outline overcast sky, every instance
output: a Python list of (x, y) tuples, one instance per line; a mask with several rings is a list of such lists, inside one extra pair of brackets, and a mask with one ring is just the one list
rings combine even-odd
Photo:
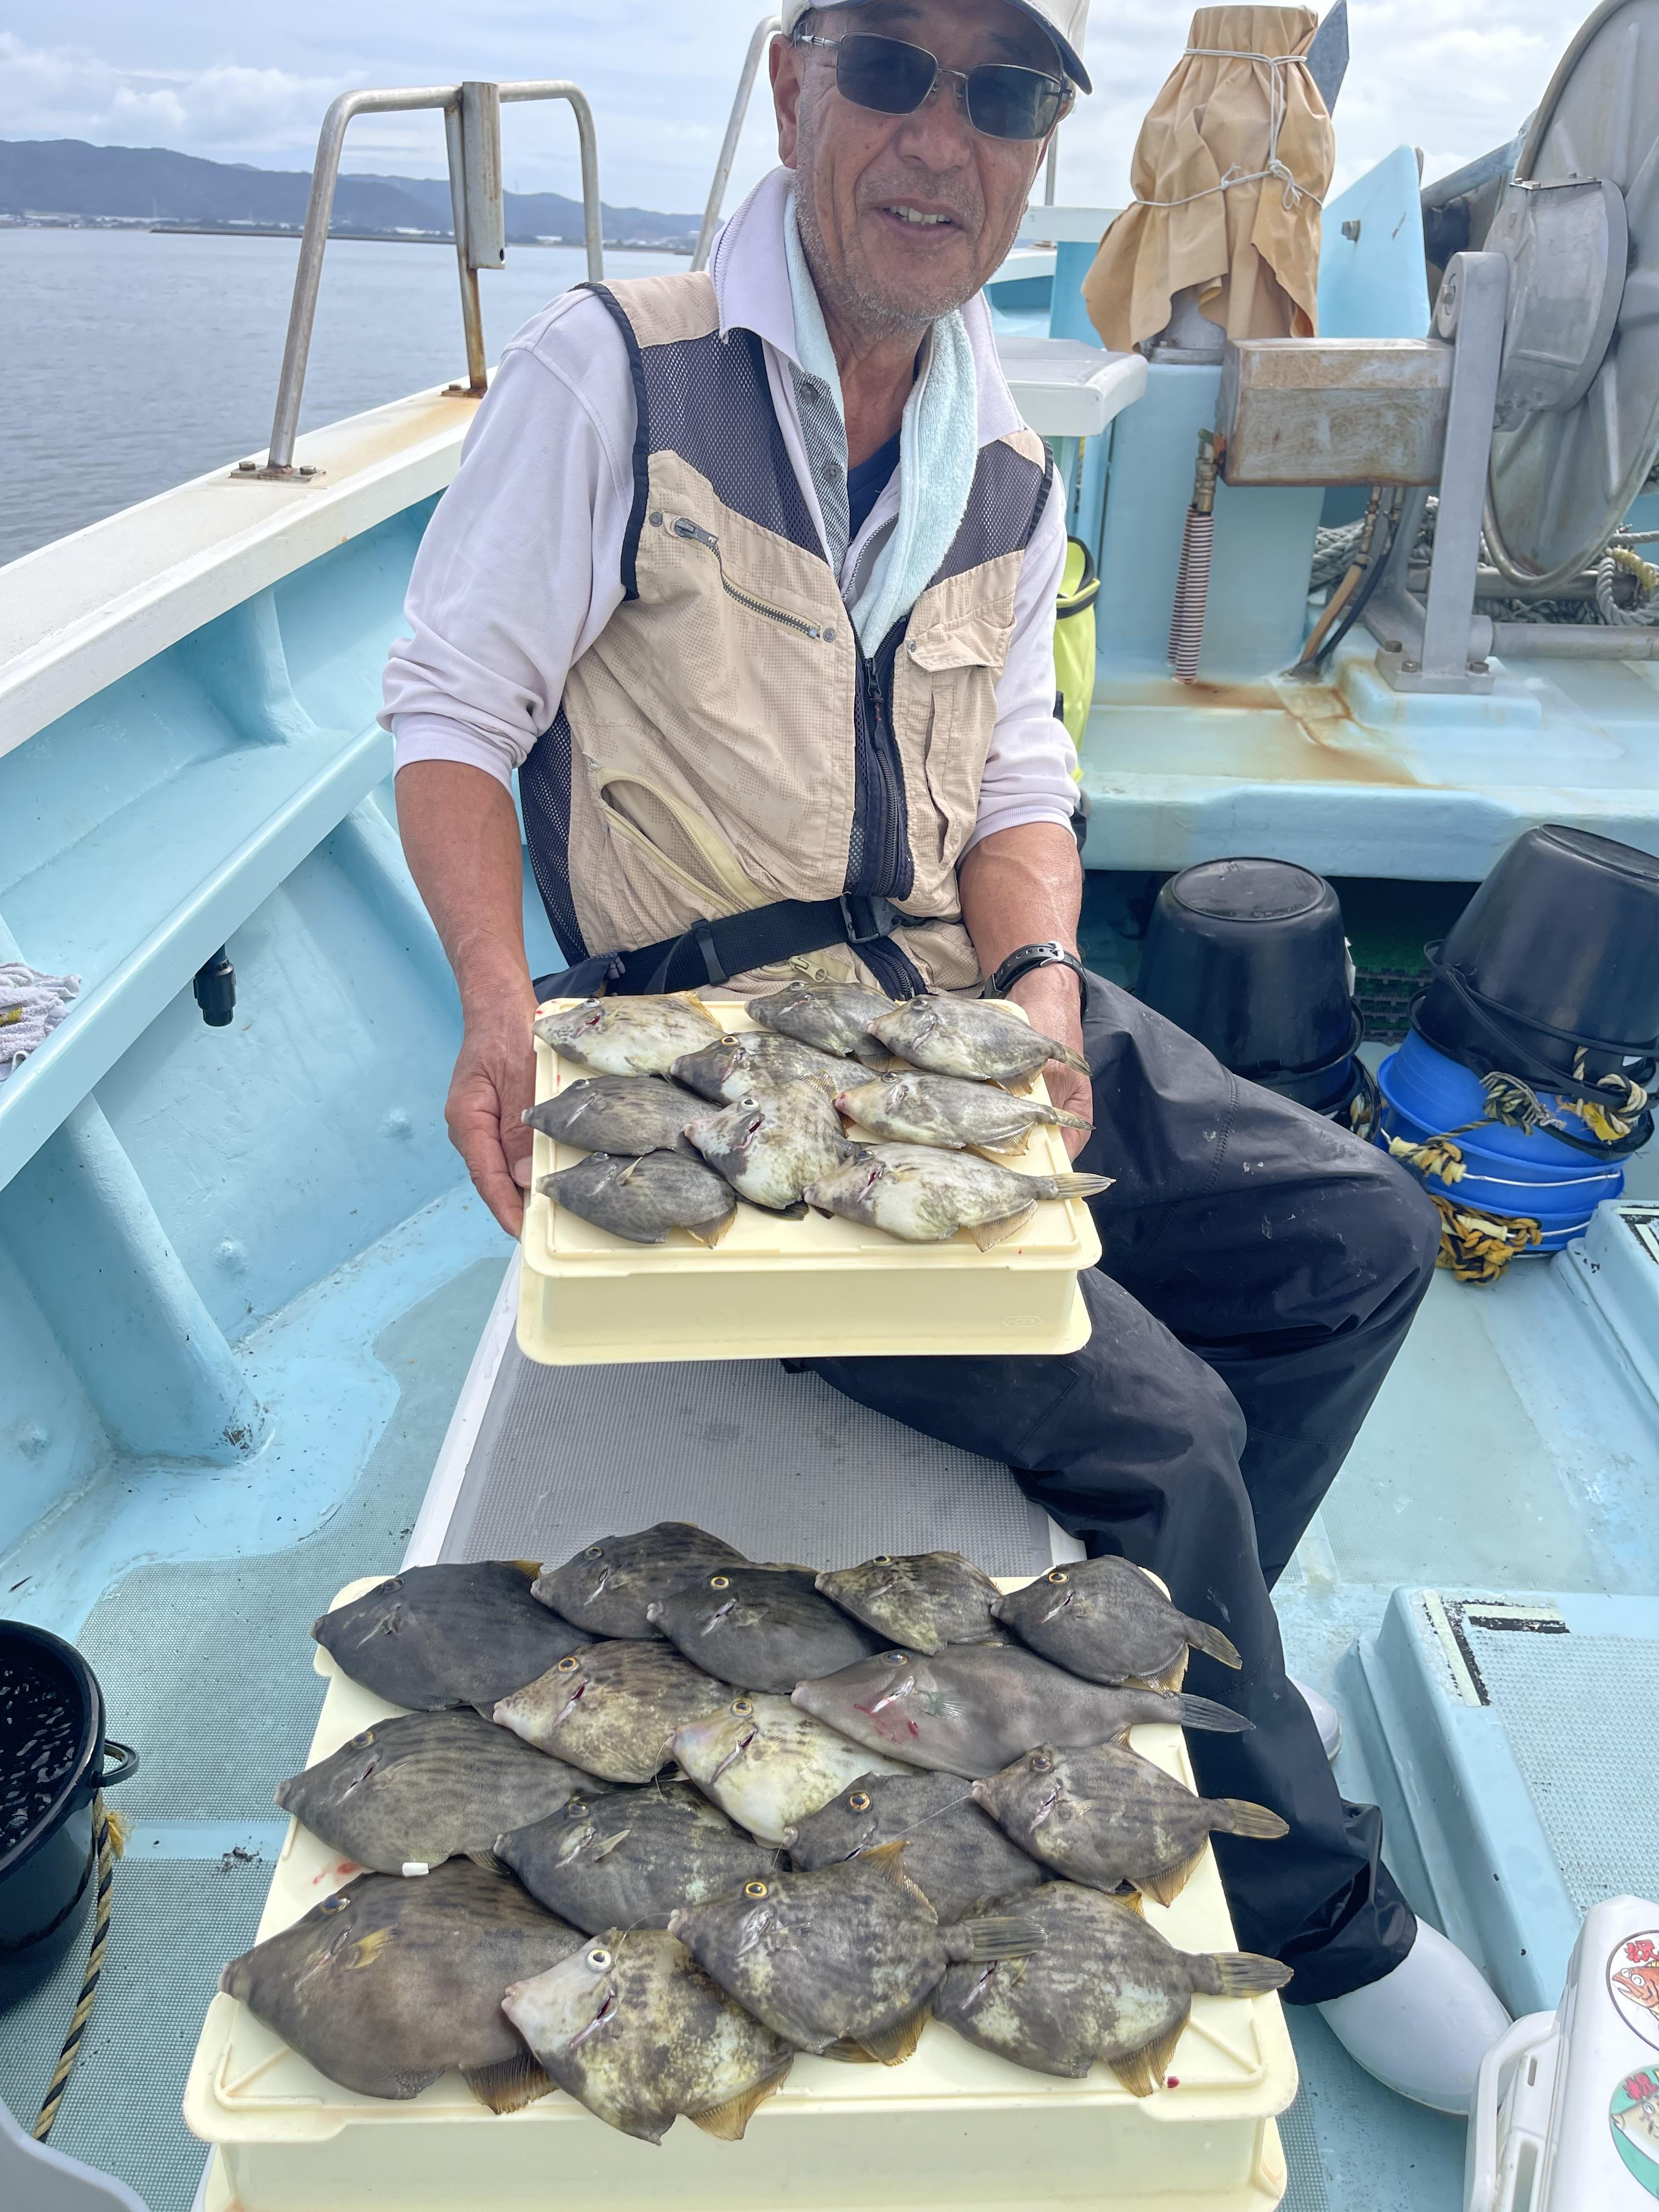
[[(518, 0), (0, 0), (0, 138), (77, 137), (99, 143), (167, 146), (216, 159), (308, 169), (322, 109), (338, 89), (483, 77), (570, 76), (587, 90), (598, 118), (603, 191), (609, 201), (681, 213), (702, 204), (758, 0), (582, 0), (582, 5), (526, 4)], [(1337, 112), (1339, 189), (1401, 142), (1423, 148), (1431, 179), (1507, 138), (1535, 103), (1589, 0), (1349, 0), (1353, 60)], [(1062, 136), (1060, 200), (1075, 204), (1119, 205), (1139, 120), (1183, 46), (1189, 11), (1169, 0), (1095, 0), (1086, 51), (1097, 90)], [(507, 181), (512, 189), (574, 191), (577, 173), (568, 111), (511, 110), (505, 125)], [(348, 137), (347, 168), (441, 174), (441, 130), (428, 117), (363, 118)], [(763, 82), (744, 142), (734, 190), (750, 184), (775, 158)]]

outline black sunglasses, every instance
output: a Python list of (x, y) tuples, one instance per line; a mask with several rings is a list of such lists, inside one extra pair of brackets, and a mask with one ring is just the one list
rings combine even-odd
[(943, 69), (932, 53), (912, 43), (875, 34), (849, 34), (836, 39), (800, 33), (794, 43), (835, 52), (837, 89), (844, 99), (867, 110), (897, 117), (920, 110), (941, 79), (952, 82), (969, 122), (981, 134), (1007, 141), (1034, 141), (1044, 138), (1072, 106), (1071, 88), (1062, 79), (1042, 71), (1013, 65), (984, 64), (965, 72)]

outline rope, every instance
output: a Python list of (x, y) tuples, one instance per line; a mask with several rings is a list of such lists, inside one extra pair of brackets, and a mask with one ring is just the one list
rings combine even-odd
[[(1644, 559), (1628, 544), (1613, 543), (1606, 549), (1597, 565), (1595, 574), (1595, 603), (1604, 623), (1617, 627), (1644, 628), (1659, 624), (1659, 568)], [(1631, 604), (1621, 604), (1613, 595), (1613, 584), (1622, 574), (1632, 578), (1636, 586), (1636, 596)]]
[(100, 1978), (110, 1929), (113, 1863), (125, 1852), (125, 1830), (119, 1815), (106, 1812), (101, 1790), (93, 1799), (93, 1824), (97, 1866), (97, 1886), (94, 1936), (87, 1969), (64, 2042), (33, 2132), (34, 2140), (45, 2142), (56, 2121), (82, 2045)]
[(1460, 1282), (1483, 1285), (1496, 1281), (1516, 1256), (1542, 1243), (1541, 1224), (1535, 1218), (1522, 1217), (1504, 1218), (1428, 1194), (1441, 1218), (1441, 1240), (1436, 1267), (1448, 1270)]
[(1419, 1143), (1412, 1143), (1389, 1133), (1386, 1139), (1389, 1155), (1421, 1173), (1453, 1186), (1465, 1176), (1467, 1168), (1462, 1151), (1451, 1139), (1459, 1132), (1428, 1138)]
[(1317, 528), (1309, 590), (1316, 591), (1332, 586), (1342, 580), (1352, 562), (1366, 524), (1364, 516), (1349, 525)]
[(1279, 160), (1278, 147), (1289, 106), (1285, 72), (1291, 66), (1307, 68), (1305, 58), (1300, 55), (1274, 56), (1224, 49), (1206, 49), (1190, 46), (1183, 51), (1185, 58), (1211, 58), (1261, 64), (1269, 70), (1269, 134), (1267, 167), (1254, 173), (1240, 173), (1230, 167), (1215, 185), (1176, 200), (1152, 200), (1136, 196), (1136, 204), (1151, 208), (1169, 210), (1182, 207), (1243, 185), (1277, 179), (1284, 185), (1284, 205), (1288, 211), (1305, 198), (1322, 209), (1323, 200), (1298, 183), (1291, 169)]

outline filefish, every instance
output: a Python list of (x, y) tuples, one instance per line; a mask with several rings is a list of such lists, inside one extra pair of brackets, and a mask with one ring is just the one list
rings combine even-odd
[(720, 1242), (735, 1219), (736, 1206), (730, 1187), (703, 1163), (672, 1151), (656, 1151), (629, 1159), (595, 1152), (568, 1168), (540, 1178), (537, 1189), (575, 1215), (614, 1236), (636, 1244), (659, 1245), (672, 1229), (684, 1228), (696, 1242), (711, 1249)]
[(534, 1024), (536, 1036), (561, 1056), (609, 1075), (642, 1075), (667, 1073), (676, 1060), (718, 1041), (721, 1026), (694, 994), (591, 999), (575, 1006), (539, 1015)]
[(731, 2001), (676, 1940), (659, 1931), (613, 1929), (550, 1971), (507, 1990), (501, 2008), (555, 2081), (598, 2117), (625, 2134), (657, 2144), (679, 2114), (720, 2140), (739, 2141), (754, 2111), (781, 2086), (794, 2059), (793, 2049)]
[(310, 1632), (348, 1676), (377, 1695), (407, 1709), (429, 1711), (470, 1705), (487, 1713), (497, 1699), (532, 1681), (589, 1639), (531, 1595), (537, 1567), (529, 1562), (494, 1561), (427, 1565), (405, 1570), (316, 1620)]
[(659, 1076), (602, 1075), (580, 1079), (523, 1113), (523, 1122), (554, 1140), (595, 1152), (634, 1158), (659, 1150), (690, 1152), (683, 1133), (687, 1123), (703, 1111), (701, 1100)]
[(661, 1642), (616, 1641), (591, 1646), (562, 1660), (556, 1668), (495, 1707), (494, 1719), (532, 1745), (606, 1781), (640, 1785), (650, 1780), (668, 1760), (668, 1740), (683, 1724), (716, 1711), (731, 1698), (731, 1687), (710, 1679)]
[(1272, 1959), (1241, 1953), (1194, 1954), (1177, 1949), (1146, 1924), (1136, 1910), (1089, 1889), (1058, 1881), (1020, 1899), (1022, 1915), (1040, 1927), (1047, 1938), (1040, 1950), (1024, 1960), (951, 1966), (933, 1997), (933, 2015), (979, 2046), (1033, 2070), (1077, 2080), (1103, 2059), (1132, 2094), (1143, 2098), (1164, 2087), (1195, 1993), (1248, 1998), (1284, 1987), (1291, 1970)]
[(784, 1036), (740, 1032), (676, 1060), (671, 1071), (677, 1080), (714, 1103), (738, 1103), (798, 1081), (812, 1081), (830, 1098), (844, 1085), (848, 1072), (846, 1062)]
[(368, 1869), (389, 1875), (421, 1874), (456, 1855), (489, 1853), (498, 1833), (552, 1815), (589, 1782), (586, 1774), (543, 1753), (471, 1711), (416, 1713), (375, 1722), (330, 1756), (281, 1784), (275, 1802), (334, 1850)]
[(651, 1625), (698, 1667), (740, 1688), (786, 1697), (805, 1677), (836, 1671), (880, 1649), (881, 1639), (817, 1592), (810, 1570), (751, 1565), (720, 1569), (647, 1609)]
[(589, 1802), (579, 1794), (551, 1815), (498, 1838), (495, 1854), (540, 1902), (573, 1924), (594, 1935), (614, 1926), (665, 1927), (669, 1913), (678, 1905), (720, 1895), (773, 1867), (775, 1852), (738, 1831), (721, 1812), (690, 1784), (672, 1784), (602, 1792)]
[(943, 1243), (965, 1226), (982, 1251), (988, 1250), (1023, 1230), (1033, 1219), (1038, 1201), (1094, 1197), (1110, 1187), (1112, 1178), (1093, 1174), (1026, 1175), (972, 1155), (923, 1146), (884, 1144), (865, 1148), (817, 1181), (804, 1193), (809, 1206), (882, 1230), (904, 1242)]
[(878, 1555), (860, 1565), (818, 1574), (815, 1585), (821, 1593), (889, 1642), (929, 1656), (948, 1644), (974, 1644), (999, 1640), (993, 1611), (1000, 1594), (994, 1582), (959, 1553), (938, 1551), (908, 1556)]
[(1060, 1567), (1017, 1591), (1000, 1596), (994, 1608), (997, 1620), (1039, 1654), (1079, 1675), (1103, 1684), (1139, 1680), (1156, 1687), (1176, 1690), (1186, 1674), (1189, 1645), (1234, 1670), (1242, 1668), (1240, 1655), (1222, 1631), (1182, 1613), (1146, 1573), (1122, 1558), (1102, 1557)]
[(1034, 1030), (1027, 1023), (987, 1003), (929, 994), (902, 1001), (871, 1023), (872, 1032), (900, 1058), (930, 1073), (1006, 1084), (1029, 1077), (1050, 1060), (1060, 1061), (1086, 1075), (1091, 1073), (1087, 1061), (1073, 1049)]
[(1125, 1745), (1109, 1742), (1094, 1747), (1065, 1750), (1042, 1745), (994, 1777), (972, 1783), (973, 1799), (995, 1820), (1011, 1839), (1062, 1876), (1107, 1892), (1127, 1883), (1160, 1905), (1171, 1905), (1196, 1869), (1212, 1832), (1266, 1840), (1288, 1833), (1286, 1821), (1267, 1808), (1240, 1800), (1202, 1798)]
[(879, 1139), (946, 1148), (994, 1152), (1017, 1150), (1039, 1124), (1087, 1130), (1092, 1123), (1034, 1098), (1023, 1098), (994, 1086), (956, 1077), (912, 1072), (868, 1079), (840, 1092), (834, 1102), (838, 1112)]
[(452, 2066), (459, 2069), (476, 2098), (496, 2113), (514, 2111), (547, 2094), (553, 2084), (501, 2011), (501, 1992), (509, 1984), (544, 1972), (587, 1940), (534, 1902), (515, 1881), (459, 1857), (437, 1867), (421, 1881), (372, 1874), (355, 1878), (287, 1929), (227, 1965), (218, 1984), (328, 2078), (355, 2093), (391, 2100), (413, 2099)]
[(905, 1842), (904, 1870), (928, 1898), (942, 1922), (954, 1922), (984, 1900), (1006, 1899), (1050, 1879), (1045, 1868), (1010, 1840), (971, 1797), (972, 1784), (949, 1774), (912, 1772), (892, 1775), (866, 1774), (817, 1812), (785, 1827), (782, 1842), (796, 1870), (815, 1871), (896, 1841)]
[(544, 1569), (532, 1588), (534, 1595), (567, 1620), (596, 1637), (649, 1639), (658, 1633), (647, 1617), (648, 1606), (702, 1576), (730, 1565), (747, 1565), (745, 1556), (725, 1540), (690, 1523), (663, 1521), (647, 1529), (625, 1535), (606, 1535), (586, 1546), (557, 1568)]
[(859, 1743), (915, 1766), (977, 1778), (994, 1774), (1040, 1743), (1082, 1747), (1122, 1737), (1136, 1723), (1167, 1723), (1223, 1733), (1241, 1733), (1252, 1724), (1227, 1708), (1201, 1698), (1134, 1688), (1108, 1688), (1082, 1681), (1025, 1650), (995, 1646), (951, 1646), (930, 1657), (894, 1649), (822, 1680), (801, 1681), (793, 1692), (793, 1704)]
[(884, 995), (856, 983), (793, 984), (748, 1001), (745, 1010), (751, 1019), (767, 1029), (833, 1055), (855, 1057), (873, 1066), (885, 1067), (891, 1054), (870, 1032), (869, 1023), (890, 1011), (893, 1002)]
[(776, 1873), (750, 1881), (732, 1896), (674, 1912), (668, 1926), (702, 1967), (747, 2011), (798, 2048), (898, 2064), (912, 2054), (926, 2022), (928, 1998), (952, 1961), (988, 1960), (1022, 1954), (1037, 1947), (1042, 1937), (1033, 1923), (1004, 1917), (976, 1919), (942, 1928), (932, 1903), (902, 1870), (904, 1844), (892, 1842), (845, 1863), (806, 1875)]
[(714, 1715), (678, 1729), (671, 1750), (682, 1770), (734, 1821), (763, 1842), (781, 1844), (787, 1827), (817, 1810), (855, 1778), (872, 1774), (899, 1774), (907, 1771), (899, 1762), (856, 1744), (779, 1696), (737, 1697)]
[(856, 1149), (846, 1138), (834, 1105), (817, 1083), (803, 1079), (737, 1103), (715, 1115), (690, 1120), (686, 1133), (690, 1142), (739, 1194), (758, 1206), (779, 1212), (799, 1206), (806, 1187), (854, 1154)]

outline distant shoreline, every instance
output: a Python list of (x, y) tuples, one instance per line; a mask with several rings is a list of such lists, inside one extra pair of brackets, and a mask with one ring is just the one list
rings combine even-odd
[[(298, 230), (278, 227), (168, 223), (143, 226), (146, 234), (276, 238), (298, 240), (301, 234)], [(435, 234), (415, 234), (331, 228), (328, 240), (443, 246), (453, 250), (453, 238)], [(605, 252), (638, 252), (690, 255), (692, 246), (672, 240), (622, 242), (608, 240), (602, 241)], [(583, 250), (586, 239), (539, 238), (509, 238), (506, 242), (509, 248), (520, 247)], [(38, 226), (43, 228), (101, 228), (112, 226), (88, 224), (76, 226)]]

